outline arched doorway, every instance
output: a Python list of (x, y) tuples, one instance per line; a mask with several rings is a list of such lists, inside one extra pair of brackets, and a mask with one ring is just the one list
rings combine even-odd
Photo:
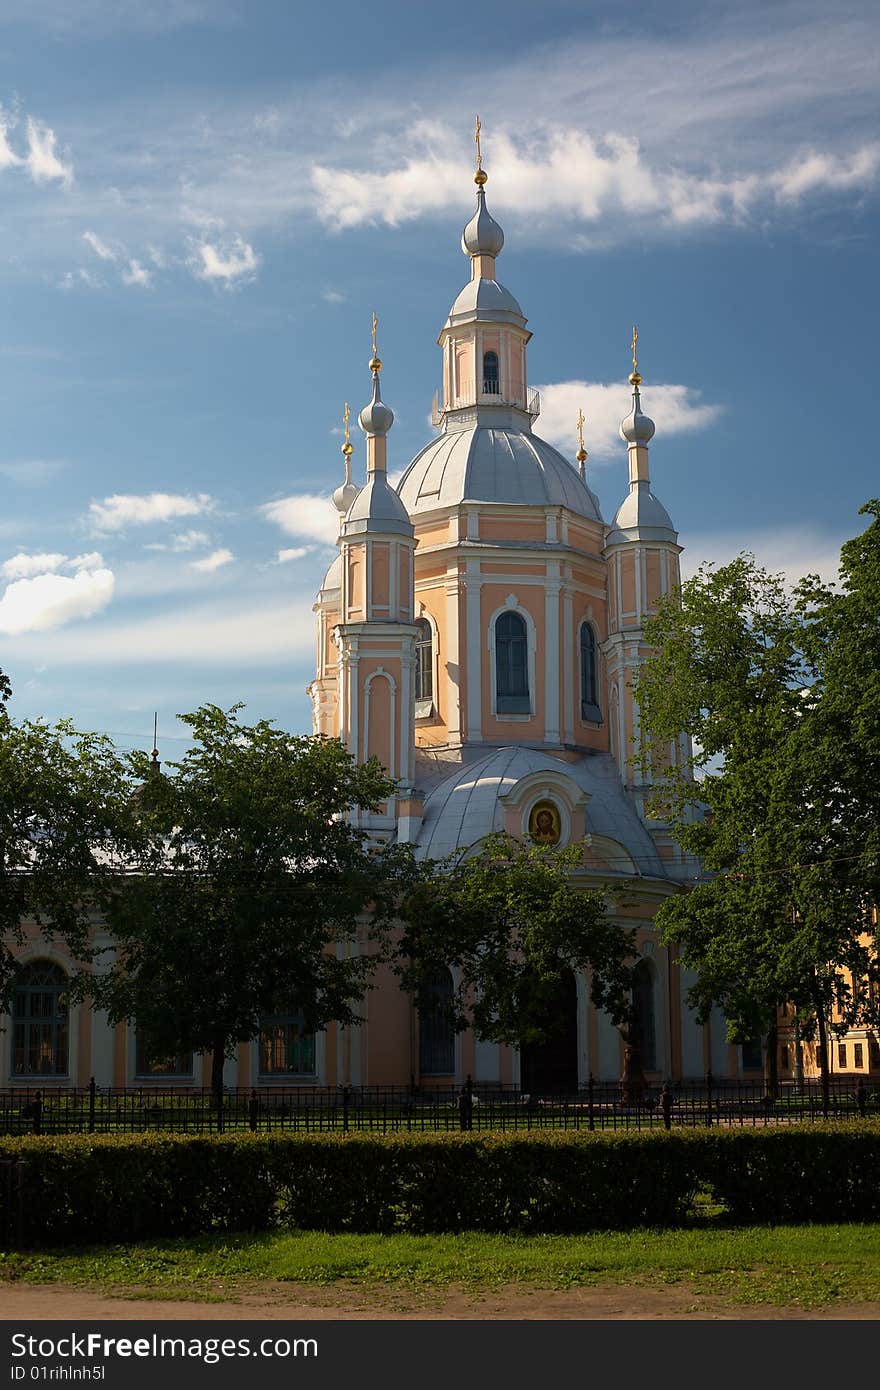
[(633, 1003), (638, 1024), (641, 1068), (645, 1071), (657, 1071), (657, 1046), (655, 1012), (655, 983), (654, 968), (651, 962), (643, 958), (636, 966), (633, 975)]
[(573, 972), (565, 970), (555, 984), (541, 986), (538, 1012), (546, 1032), (546, 1040), (539, 1043), (524, 1043), (520, 1050), (522, 1091), (536, 1094), (557, 1092), (576, 1092), (578, 1085), (577, 989)]

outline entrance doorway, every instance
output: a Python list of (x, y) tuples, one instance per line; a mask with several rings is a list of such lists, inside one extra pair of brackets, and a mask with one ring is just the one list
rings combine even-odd
[(555, 985), (543, 987), (540, 1013), (542, 1024), (546, 1032), (546, 1040), (539, 1043), (524, 1043), (520, 1050), (521, 1074), (521, 1090), (530, 1093), (574, 1093), (578, 1085), (577, 989), (573, 972), (565, 970)]

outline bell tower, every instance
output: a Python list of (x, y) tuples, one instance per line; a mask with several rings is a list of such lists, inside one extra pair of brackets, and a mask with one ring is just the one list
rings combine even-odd
[[(619, 765), (623, 782), (633, 791), (641, 816), (650, 787), (646, 772), (630, 759), (644, 747), (639, 708), (631, 687), (640, 665), (652, 653), (644, 638), (644, 618), (655, 610), (659, 599), (680, 585), (678, 534), (666, 509), (651, 490), (648, 446), (655, 433), (655, 422), (642, 412), (640, 393), (642, 378), (638, 370), (638, 331), (634, 326), (631, 346), (633, 368), (629, 378), (632, 394), (632, 409), (620, 424), (620, 436), (627, 445), (629, 466), (629, 493), (619, 507), (606, 538), (604, 553), (608, 562), (608, 637), (603, 645), (608, 675), (611, 749)], [(684, 734), (666, 749), (654, 752), (671, 766), (684, 760)]]
[(377, 318), (373, 314), (372, 397), (358, 418), (367, 441), (367, 480), (351, 501), (341, 526), (340, 619), (333, 634), (337, 649), (338, 735), (359, 763), (376, 756), (390, 776), (400, 781), (402, 791), (377, 813), (358, 812), (359, 823), (382, 839), (394, 834), (401, 809), (397, 804), (412, 787), (414, 774), (414, 672), (417, 629), (413, 622), (413, 559), (415, 544), (413, 527), (405, 507), (387, 479), (387, 436), (393, 422), (393, 412), (381, 399), (380, 382), (381, 363), (376, 346)]

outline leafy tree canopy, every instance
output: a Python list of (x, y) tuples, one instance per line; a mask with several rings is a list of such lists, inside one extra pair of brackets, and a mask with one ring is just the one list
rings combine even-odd
[(181, 718), (193, 730), (194, 746), (164, 774), (150, 767), (145, 755), (136, 755), (133, 763), (144, 783), (137, 802), (141, 837), (130, 868), (107, 909), (107, 924), (118, 951), (114, 969), (91, 985), (113, 1020), (136, 1019), (158, 1051), (198, 1050), (212, 1053), (215, 1089), (221, 1084), (223, 1059), (239, 1043), (256, 1037), (262, 1016), (302, 1010), (307, 1030), (320, 1029), (331, 1020), (353, 1023), (375, 962), (359, 949), (359, 936), (380, 937), (392, 907), (388, 873), (381, 853), (369, 851), (363, 833), (345, 817), (353, 808), (378, 809), (395, 787), (375, 760), (359, 766), (337, 740), (292, 736), (265, 720), (249, 726), (239, 719), (240, 705), (226, 711), (210, 703)]
[[(877, 670), (880, 575), (878, 522), (843, 549), (840, 588), (829, 588), (810, 576), (792, 590), (746, 555), (719, 569), (707, 566), (664, 601), (646, 625), (646, 638), (656, 650), (636, 681), (636, 694), (651, 742), (642, 755), (655, 780), (655, 811), (669, 817), (676, 838), (714, 877), (660, 907), (657, 919), (667, 942), (678, 941), (684, 963), (699, 972), (692, 998), (703, 1016), (718, 1003), (739, 1039), (767, 1030), (778, 1004), (789, 1001), (815, 1011), (821, 1027), (833, 1001), (838, 1003), (843, 1027), (871, 1015), (877, 944), (865, 935), (871, 902), (877, 900), (878, 721)], [(685, 766), (669, 766), (663, 752), (682, 729), (694, 739), (695, 757)]]
[(576, 876), (582, 860), (577, 847), (561, 850), (527, 844), (502, 834), (485, 840), (477, 852), (463, 851), (445, 860), (428, 862), (403, 896), (400, 913), (403, 924), (394, 967), (404, 988), (412, 992), (422, 1010), (433, 1006), (430, 982), (443, 967), (452, 967), (459, 979), (452, 1006), (452, 1020), (457, 1031), (472, 1025), (478, 1037), (508, 1044), (542, 1040), (547, 1003), (564, 970), (590, 971), (592, 1000), (620, 1022), (629, 1008), (630, 973), (626, 963), (633, 953), (633, 934), (607, 913), (604, 894), (578, 890)]

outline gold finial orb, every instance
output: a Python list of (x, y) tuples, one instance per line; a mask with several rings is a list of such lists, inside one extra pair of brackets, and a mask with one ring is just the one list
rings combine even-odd
[(480, 137), (481, 131), (481, 122), (478, 114), (475, 119), (475, 137), (477, 165), (474, 177), (474, 182), (479, 188), (483, 188), (487, 182), (488, 176), (482, 167), (481, 141)]
[(577, 424), (579, 448), (575, 456), (581, 467), (588, 457), (588, 454), (584, 446), (583, 433), (583, 428), (585, 421), (583, 413), (581, 409), (579, 409)]
[(630, 384), (634, 387), (638, 387), (642, 382), (642, 378), (638, 371), (637, 352), (637, 348), (639, 335), (637, 327), (633, 324), (631, 345), (633, 370), (629, 377)]
[(341, 448), (341, 451), (347, 460), (354, 453), (354, 447), (348, 439)]
[(378, 355), (377, 346), (377, 333), (378, 319), (375, 310), (372, 315), (372, 356), (369, 365), (369, 369), (373, 374), (378, 373), (381, 369), (383, 364)]

